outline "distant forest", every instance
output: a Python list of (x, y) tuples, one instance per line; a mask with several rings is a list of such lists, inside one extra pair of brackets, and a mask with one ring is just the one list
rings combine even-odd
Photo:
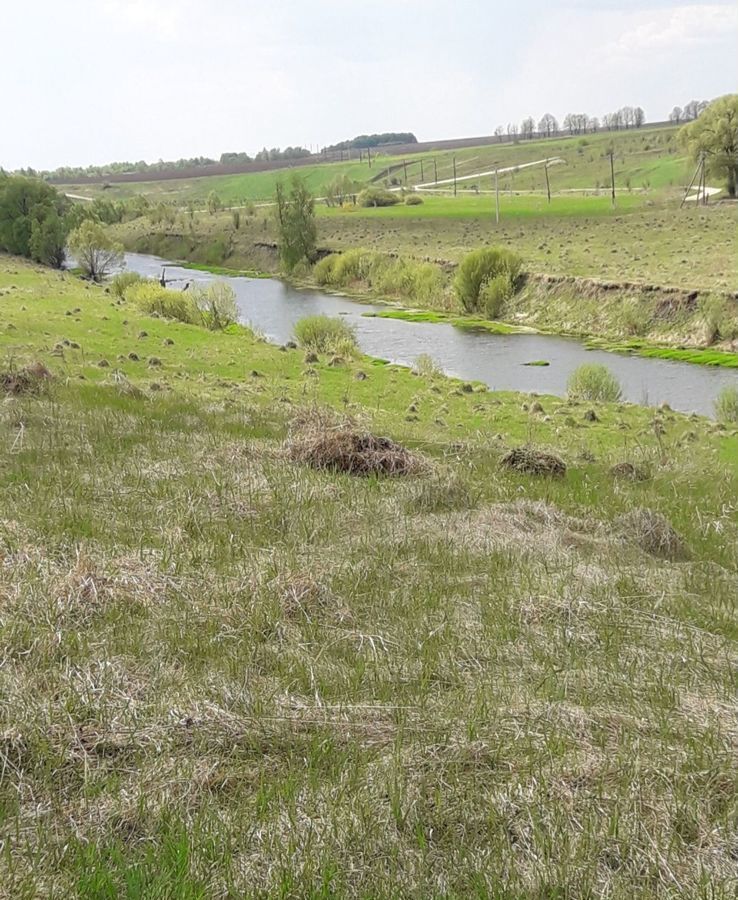
[(410, 144), (418, 142), (416, 136), (411, 132), (403, 133), (388, 132), (378, 134), (360, 135), (350, 140), (347, 140), (322, 148), (325, 153), (338, 150), (359, 149), (373, 148), (388, 144)]
[(233, 164), (274, 160), (288, 160), (304, 158), (312, 155), (309, 149), (301, 147), (273, 148), (269, 149), (265, 147), (253, 157), (244, 152), (224, 152), (218, 160), (202, 156), (188, 159), (184, 158), (173, 161), (160, 160), (154, 163), (148, 163), (144, 161), (132, 162), (115, 162), (107, 164), (82, 167), (63, 166), (53, 170), (38, 171), (30, 168), (18, 170), (17, 174), (47, 178), (72, 180), (78, 176), (101, 176), (135, 172), (155, 174), (168, 171), (198, 168), (219, 164)]
[[(170, 161), (160, 160), (151, 164), (143, 160), (135, 162), (113, 162), (109, 164), (72, 167), (65, 166), (52, 170), (35, 170), (30, 168), (18, 170), (17, 174), (73, 181), (76, 176), (102, 176), (136, 172), (155, 174), (168, 171), (200, 168), (217, 164), (230, 165), (266, 161), (303, 159), (312, 155), (311, 150), (297, 146), (283, 148), (264, 148), (252, 156), (245, 152), (223, 152), (218, 159), (201, 156)], [(346, 149), (372, 148), (391, 143), (417, 143), (417, 139), (413, 133), (390, 133), (363, 135), (325, 148), (323, 152)]]

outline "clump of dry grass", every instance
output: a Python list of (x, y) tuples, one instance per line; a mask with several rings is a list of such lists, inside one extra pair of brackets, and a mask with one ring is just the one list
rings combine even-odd
[(610, 474), (613, 478), (638, 482), (648, 481), (650, 477), (649, 471), (645, 468), (627, 461), (623, 461), (614, 465), (610, 469)]
[(499, 460), (502, 467), (521, 473), (557, 477), (563, 477), (566, 472), (566, 465), (561, 458), (553, 454), (530, 447), (522, 446), (510, 450)]
[(376, 435), (358, 426), (351, 421), (332, 418), (330, 414), (318, 411), (308, 415), (303, 414), (293, 421), (291, 432), (285, 447), (288, 457), (293, 461), (309, 465), (315, 469), (338, 471), (354, 475), (384, 475), (393, 477), (419, 474), (427, 468), (427, 462), (419, 455), (387, 437)]
[(52, 378), (51, 372), (40, 362), (36, 362), (18, 370), (8, 370), (0, 373), (0, 388), (6, 395), (15, 396), (26, 394), (37, 395), (45, 390)]
[(670, 560), (675, 560), (684, 558), (688, 555), (686, 546), (682, 538), (676, 531), (665, 516), (649, 508), (637, 507), (616, 518), (615, 525), (627, 539), (634, 542), (646, 552), (657, 557)]
[(112, 374), (110, 382), (120, 394), (131, 398), (138, 399), (145, 397), (144, 392), (130, 381), (121, 370), (115, 370)]

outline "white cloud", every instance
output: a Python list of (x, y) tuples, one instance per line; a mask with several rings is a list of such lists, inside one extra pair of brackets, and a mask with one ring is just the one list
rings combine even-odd
[(632, 14), (627, 17), (628, 27), (605, 48), (605, 53), (621, 56), (630, 56), (642, 53), (667, 50), (675, 53), (681, 49), (718, 40), (725, 36), (735, 35), (735, 31), (738, 26), (738, 6), (717, 4), (694, 4), (663, 9), (650, 10)]

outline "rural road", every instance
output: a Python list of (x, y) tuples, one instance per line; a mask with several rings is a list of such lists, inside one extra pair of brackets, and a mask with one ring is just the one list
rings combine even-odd
[(554, 157), (508, 167), (494, 169), (463, 176), (457, 176), (457, 179), (451, 178), (436, 181), (431, 181), (416, 185), (414, 190), (422, 190), (436, 187), (443, 184), (452, 184), (456, 182), (472, 180), (487, 176), (493, 176), (497, 171), (498, 175), (521, 170), (528, 168), (545, 164), (552, 165), (565, 163), (565, 160), (559, 157)]

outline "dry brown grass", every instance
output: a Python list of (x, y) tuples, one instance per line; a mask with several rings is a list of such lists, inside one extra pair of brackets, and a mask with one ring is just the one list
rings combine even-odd
[(42, 393), (47, 387), (52, 378), (51, 372), (40, 361), (17, 370), (8, 370), (0, 373), (0, 389), (8, 396), (28, 395), (37, 395)]
[(550, 453), (525, 446), (521, 446), (511, 450), (502, 457), (500, 464), (504, 467), (521, 473), (554, 477), (563, 477), (566, 472), (566, 465), (560, 457)]
[(644, 467), (627, 461), (623, 461), (614, 465), (610, 468), (610, 474), (613, 478), (637, 482), (647, 481), (651, 477), (649, 471)]
[(376, 435), (346, 420), (341, 421), (319, 413), (295, 421), (285, 448), (288, 456), (292, 461), (305, 464), (320, 470), (337, 471), (359, 476), (381, 475), (393, 477), (420, 474), (428, 468), (428, 462), (420, 455), (387, 437)]
[(682, 538), (676, 531), (666, 517), (652, 509), (641, 507), (636, 507), (616, 519), (615, 524), (627, 539), (634, 542), (646, 552), (657, 557), (670, 560), (684, 559), (688, 554), (686, 546)]

